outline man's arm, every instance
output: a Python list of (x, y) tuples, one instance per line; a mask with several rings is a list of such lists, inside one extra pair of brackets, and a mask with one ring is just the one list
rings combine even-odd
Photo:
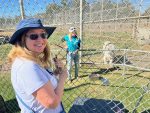
[(61, 39), (61, 42), (64, 42), (65, 40), (65, 38), (63, 36)]
[(62, 37), (61, 40), (63, 42), (67, 40), (67, 35), (66, 35)]
[(81, 40), (79, 38), (78, 44), (78, 48), (76, 49), (80, 49)]

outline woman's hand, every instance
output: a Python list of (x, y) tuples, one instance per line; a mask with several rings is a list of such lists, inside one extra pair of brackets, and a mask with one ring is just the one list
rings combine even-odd
[(59, 60), (61, 59), (56, 58), (58, 57), (56, 55), (53, 59), (54, 63), (56, 69), (54, 70), (54, 74), (57, 75), (61, 73), (62, 71), (63, 66), (64, 67), (63, 63)]
[(63, 63), (60, 59), (56, 58), (58, 57), (56, 55), (54, 59), (53, 57), (53, 59), (55, 66), (56, 69), (54, 70), (54, 74), (57, 75), (66, 77), (67, 75), (67, 71)]
[(75, 50), (73, 54), (76, 55), (78, 54), (78, 48), (76, 51)]

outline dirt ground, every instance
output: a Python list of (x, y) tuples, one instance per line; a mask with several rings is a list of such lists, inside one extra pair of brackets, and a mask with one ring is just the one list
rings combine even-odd
[(150, 51), (150, 45), (144, 45), (142, 46), (143, 50), (148, 51)]

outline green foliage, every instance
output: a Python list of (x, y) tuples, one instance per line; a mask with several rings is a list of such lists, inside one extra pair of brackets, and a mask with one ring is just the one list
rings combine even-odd
[(53, 3), (49, 4), (46, 8), (46, 14), (50, 14), (57, 13), (60, 11), (61, 7), (55, 3)]
[(63, 7), (67, 7), (68, 5), (68, 0), (61, 0), (61, 3)]
[(150, 7), (146, 9), (142, 15), (145, 16), (149, 16), (150, 12)]

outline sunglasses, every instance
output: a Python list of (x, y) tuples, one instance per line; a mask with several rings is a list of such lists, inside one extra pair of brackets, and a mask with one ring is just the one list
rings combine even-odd
[(48, 34), (46, 33), (43, 33), (39, 34), (35, 34), (25, 35), (28, 37), (32, 40), (36, 40), (40, 37), (43, 39), (47, 39), (48, 38)]

